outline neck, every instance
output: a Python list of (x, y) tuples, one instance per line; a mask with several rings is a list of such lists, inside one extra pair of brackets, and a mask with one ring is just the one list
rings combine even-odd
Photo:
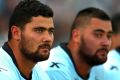
[(23, 74), (28, 78), (30, 78), (30, 74), (32, 71), (32, 69), (35, 65), (36, 64), (32, 62), (23, 58), (22, 58), (18, 60), (17, 61), (19, 70), (20, 70), (22, 74)]
[(9, 44), (9, 45), (12, 50), (16, 60), (17, 64), (17, 66), (20, 72), (27, 78), (31, 77), (30, 76), (31, 71), (32, 73), (32, 69), (36, 63), (34, 63), (31, 61), (27, 59), (25, 59), (27, 58), (23, 56), (19, 49), (18, 45), (13, 45), (18, 43), (14, 42), (16, 41), (12, 41), (7, 43)]
[[(84, 61), (80, 59), (77, 59), (77, 55), (75, 59), (74, 57), (75, 66), (78, 73), (83, 79), (88, 79), (90, 70), (91, 68), (91, 66), (89, 65)], [(73, 54), (73, 56), (74, 56), (74, 55)]]
[(78, 48), (80, 48), (76, 46), (78, 45), (76, 44), (69, 43), (68, 46), (69, 50), (70, 48), (71, 53), (74, 63), (76, 70), (80, 77), (81, 76), (83, 79), (87, 79), (89, 76), (89, 74), (91, 67), (83, 58), (81, 58), (78, 52)]

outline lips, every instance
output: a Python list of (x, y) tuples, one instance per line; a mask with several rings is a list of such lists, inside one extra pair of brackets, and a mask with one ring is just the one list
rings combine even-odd
[(108, 51), (110, 51), (106, 48), (102, 48), (98, 50), (97, 51), (98, 54), (97, 55), (102, 59), (106, 59), (107, 57)]
[(38, 47), (41, 49), (45, 49), (50, 50), (50, 48), (51, 48), (49, 44), (44, 44)]
[(109, 50), (106, 48), (102, 48), (97, 51), (105, 54), (106, 53), (107, 54)]
[(100, 57), (99, 58), (104, 60), (105, 61), (106, 61), (108, 52), (108, 49), (104, 48), (102, 48), (98, 50), (97, 53), (99, 54), (96, 54)]
[(107, 52), (105, 51), (101, 51), (103, 50), (99, 51), (99, 55), (98, 53), (99, 57), (104, 58), (108, 57), (107, 56)]

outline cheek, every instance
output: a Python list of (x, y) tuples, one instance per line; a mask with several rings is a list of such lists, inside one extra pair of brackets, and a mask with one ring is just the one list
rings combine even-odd
[(39, 34), (35, 34), (31, 36), (30, 35), (30, 39), (33, 41), (34, 44), (38, 45), (42, 43), (43, 41), (44, 36)]
[(28, 36), (27, 36), (23, 39), (22, 43), (24, 43), (27, 48), (28, 46), (28, 48), (32, 50), (30, 51), (34, 51), (37, 47), (39, 44), (37, 39), (36, 41), (36, 38)]
[(54, 41), (54, 34), (52, 37), (52, 44)]
[(32, 32), (28, 34), (23, 33), (25, 34), (21, 34), (21, 39), (20, 43), (21, 47), (25, 48), (26, 50), (32, 52), (36, 51), (40, 43), (39, 37), (35, 35), (34, 36)]
[(98, 48), (98, 43), (95, 39), (88, 37), (86, 40), (86, 45), (91, 53), (95, 53)]
[(96, 45), (96, 41), (92, 39), (89, 38), (87, 42), (87, 44), (91, 46), (91, 47), (95, 47)]

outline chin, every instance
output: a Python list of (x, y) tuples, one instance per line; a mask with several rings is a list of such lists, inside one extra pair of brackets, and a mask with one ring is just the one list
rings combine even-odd
[(101, 65), (105, 63), (106, 61), (107, 60), (104, 60), (97, 62), (96, 66), (97, 65)]
[(41, 60), (43, 60), (43, 61), (48, 59), (49, 58), (49, 54), (47, 54), (43, 56), (42, 55)]
[(94, 59), (92, 63), (91, 61), (91, 64), (92, 66), (101, 65), (105, 63), (107, 59), (98, 59), (98, 57), (95, 61)]

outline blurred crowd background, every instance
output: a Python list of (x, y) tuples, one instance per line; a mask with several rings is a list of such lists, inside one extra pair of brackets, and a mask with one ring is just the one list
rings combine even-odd
[[(120, 0), (39, 0), (43, 3), (47, 4), (53, 9), (54, 13), (55, 30), (55, 39), (54, 46), (55, 46), (61, 42), (66, 41), (68, 41), (69, 37), (70, 28), (73, 20), (74, 20), (74, 18), (79, 10), (89, 7), (97, 7), (104, 10), (111, 16), (119, 12), (120, 12)], [(7, 42), (7, 38), (8, 26), (9, 18), (14, 8), (18, 3), (21, 0), (0, 0), (0, 45), (1, 47), (6, 40)]]

